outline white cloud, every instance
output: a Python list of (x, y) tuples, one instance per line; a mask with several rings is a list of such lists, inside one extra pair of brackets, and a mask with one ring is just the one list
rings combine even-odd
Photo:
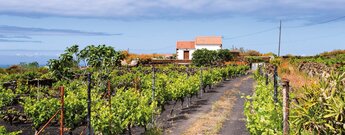
[(344, 13), (345, 9), (343, 7), (345, 4), (345, 0), (72, 0), (68, 1), (54, 0), (0, 0), (0, 14), (20, 15), (27, 16), (56, 16), (79, 17), (94, 17), (117, 18), (155, 17), (169, 17), (195, 15), (208, 15), (231, 14), (270, 15), (276, 15), (293, 13), (308, 14), (324, 12), (330, 12)]

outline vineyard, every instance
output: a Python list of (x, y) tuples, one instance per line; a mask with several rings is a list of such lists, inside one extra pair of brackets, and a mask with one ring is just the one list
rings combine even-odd
[(290, 98), (290, 105), (288, 119), (290, 131), (286, 133), (295, 134), (344, 134), (345, 132), (345, 74), (343, 69), (345, 65), (344, 62), (345, 61), (344, 54), (338, 54), (330, 56), (320, 56), (304, 58), (300, 57), (293, 57), (286, 59), (274, 61), (273, 65), (267, 64), (254, 75), (257, 82), (256, 87), (252, 96), (246, 96), (247, 100), (245, 106), (245, 114), (247, 118), (247, 127), (251, 134), (283, 134), (283, 96), (282, 92), (283, 86), (276, 84), (275, 81), (274, 67), (278, 67), (277, 81), (281, 82), (284, 79), (289, 79), (292, 87), (289, 94)]
[[(231, 115), (231, 110), (238, 111), (246, 118), (243, 122), (243, 133), (249, 131), (250, 134), (345, 134), (345, 75), (344, 71), (345, 63), (344, 53), (325, 53), (321, 55), (310, 57), (291, 56), (287, 57), (276, 57), (258, 68), (252, 75), (227, 84), (220, 93), (212, 90), (232, 79), (248, 73), (249, 66), (243, 65), (226, 65), (224, 60), (220, 57), (213, 57), (207, 62), (200, 60), (191, 65), (159, 65), (149, 64), (131, 67), (124, 67), (119, 65), (120, 60), (126, 56), (106, 45), (89, 46), (81, 50), (76, 45), (70, 47), (57, 59), (51, 59), (46, 67), (40, 67), (35, 63), (24, 63), (0, 70), (0, 134), (16, 135), (21, 134), (116, 134), (167, 134), (166, 130), (177, 121), (182, 118), (181, 112), (185, 112), (196, 107), (195, 103), (204, 98), (213, 98), (208, 104), (213, 104), (200, 110), (205, 111), (193, 117), (199, 121), (191, 124), (206, 129), (184, 129), (176, 133), (229, 133), (221, 129)], [(198, 115), (213, 116), (213, 129), (207, 129), (210, 119)], [(202, 50), (202, 53), (217, 53), (219, 52)], [(255, 78), (254, 89), (252, 83), (249, 78)], [(218, 118), (215, 114), (220, 115), (222, 111), (227, 113)], [(256, 61), (259, 57), (251, 56)], [(236, 96), (243, 96), (238, 100)], [(240, 92), (247, 91), (246, 95)], [(241, 109), (235, 108), (237, 104)]]
[[(187, 107), (191, 101), (192, 97), (200, 97), (203, 93), (207, 93), (207, 87), (210, 88), (226, 79), (247, 73), (248, 66), (197, 67), (191, 66), (176, 66), (172, 65), (164, 66), (154, 66), (148, 67), (143, 66), (127, 68), (125, 67), (109, 67), (112, 63), (107, 63), (106, 59), (99, 61), (95, 61), (89, 60), (100, 55), (94, 55), (94, 49), (106, 49), (105, 47), (100, 46), (87, 50), (81, 50), (79, 56), (84, 57), (93, 68), (83, 69), (78, 69), (74, 67), (66, 68), (71, 65), (75, 67), (73, 57), (76, 48), (71, 47), (56, 60), (52, 60), (48, 71), (46, 68), (30, 68), (12, 67), (7, 70), (7, 74), (2, 74), (0, 79), (3, 85), (0, 86), (0, 107), (1, 109), (0, 116), (5, 126), (12, 127), (11, 131), (19, 131), (8, 134), (57, 134), (59, 126), (63, 125), (63, 132), (71, 134), (78, 134), (90, 132), (97, 134), (122, 134), (127, 133), (131, 134), (132, 128), (143, 128), (147, 132), (153, 132), (157, 119), (162, 112), (166, 111), (164, 107), (167, 102), (179, 103)], [(182, 108), (173, 108), (170, 113), (169, 118), (175, 112), (173, 111)], [(7, 133), (2, 126), (0, 132)], [(109, 53), (117, 53), (115, 52), (106, 52), (111, 56), (117, 56)]]

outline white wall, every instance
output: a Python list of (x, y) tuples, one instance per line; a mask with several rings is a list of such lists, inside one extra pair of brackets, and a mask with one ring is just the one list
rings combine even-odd
[(265, 63), (261, 62), (262, 63), (251, 63), (251, 64), (252, 69), (250, 69), (254, 71), (257, 70), (259, 66), (264, 66)]
[(184, 50), (178, 49), (176, 53), (177, 55), (177, 59), (179, 60), (183, 60), (183, 54)]
[(204, 45), (196, 44), (195, 48), (196, 46), (196, 49), (203, 49), (204, 48), (210, 50), (217, 50), (222, 49), (220, 45)]
[(191, 50), (190, 50), (189, 54), (190, 56), (189, 57), (191, 61), (192, 59), (192, 55), (195, 51), (195, 49)]
[(184, 58), (184, 51), (187, 50), (189, 51), (189, 57), (191, 61), (192, 57), (192, 53), (196, 50), (194, 49), (178, 49), (176, 53), (177, 55), (177, 59), (179, 60), (183, 60)]
[(204, 48), (210, 50), (217, 50), (222, 49), (220, 45), (196, 45), (196, 47), (195, 45), (196, 49), (178, 49), (176, 52), (178, 61), (179, 60), (183, 60), (184, 58), (184, 52), (185, 50), (189, 50), (190, 51), (189, 53), (190, 57), (189, 55), (190, 60), (192, 59), (192, 55), (195, 51), (197, 49), (202, 49)]
[(183, 52), (185, 51), (189, 51), (189, 59), (191, 60), (192, 59), (192, 55), (195, 50), (196, 49), (178, 49), (176, 52), (178, 61), (179, 60), (183, 60)]

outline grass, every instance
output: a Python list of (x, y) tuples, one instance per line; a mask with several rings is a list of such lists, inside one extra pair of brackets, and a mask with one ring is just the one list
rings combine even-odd
[(285, 61), (281, 64), (278, 75), (279, 74), (282, 78), (285, 78), (290, 80), (290, 84), (292, 84), (292, 87), (296, 88), (300, 88), (308, 84), (308, 85), (317, 83), (318, 81), (319, 83), (319, 79), (315, 77), (311, 77), (304, 73), (299, 71), (292, 65), (288, 63), (290, 62), (286, 61)]
[[(292, 90), (301, 90), (301, 88), (307, 85), (311, 85), (315, 84), (319, 82), (319, 79), (315, 77), (311, 77), (306, 74), (302, 72), (298, 71), (298, 69), (292, 65), (287, 61), (283, 61), (280, 66), (278, 73), (281, 77), (289, 80), (290, 81), (290, 85), (292, 88)], [(294, 91), (294, 94), (295, 92), (297, 97), (299, 94), (303, 94), (303, 92), (301, 91)]]

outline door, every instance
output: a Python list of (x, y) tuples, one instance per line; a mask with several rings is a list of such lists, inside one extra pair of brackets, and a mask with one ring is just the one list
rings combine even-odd
[(184, 51), (184, 60), (189, 60), (189, 51)]

